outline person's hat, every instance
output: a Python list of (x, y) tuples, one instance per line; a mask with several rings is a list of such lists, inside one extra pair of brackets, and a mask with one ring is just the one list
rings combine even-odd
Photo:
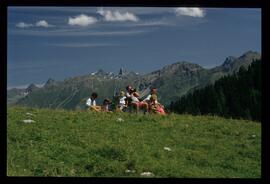
[(110, 103), (111, 102), (107, 97), (106, 99), (105, 97), (104, 102)]
[(123, 92), (122, 90), (120, 93), (121, 96), (124, 96), (125, 94), (124, 90)]

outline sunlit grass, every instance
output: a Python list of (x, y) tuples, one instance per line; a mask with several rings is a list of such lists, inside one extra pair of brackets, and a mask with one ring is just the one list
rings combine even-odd
[[(8, 154), (7, 166), (9, 176), (56, 176), (121, 177), (140, 177), (141, 172), (151, 172), (156, 177), (228, 177), (247, 177), (256, 178), (261, 176), (261, 124), (251, 121), (227, 119), (211, 116), (171, 115), (165, 116), (122, 113), (96, 113), (88, 112), (14, 107), (8, 109), (7, 119), (8, 131)], [(26, 119), (34, 119), (35, 123), (22, 123)], [(171, 151), (165, 150), (164, 147), (169, 147)], [(123, 122), (116, 121), (121, 117)], [(126, 170), (134, 170), (127, 174)]]

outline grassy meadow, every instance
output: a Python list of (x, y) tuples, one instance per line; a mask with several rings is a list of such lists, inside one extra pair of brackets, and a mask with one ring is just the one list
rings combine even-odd
[[(9, 107), (7, 115), (7, 176), (41, 176), (106, 177), (141, 177), (142, 172), (151, 172), (151, 177), (210, 178), (261, 178), (261, 123), (241, 120), (226, 119), (214, 116), (197, 116), (172, 114), (165, 116), (150, 114), (110, 113), (98, 113), (82, 111), (75, 111), (13, 107)], [(34, 120), (34, 123), (23, 123), (28, 119)]]

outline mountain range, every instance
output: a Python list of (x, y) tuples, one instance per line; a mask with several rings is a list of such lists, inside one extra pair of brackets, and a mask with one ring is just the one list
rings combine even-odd
[(247, 68), (254, 60), (262, 58), (259, 53), (253, 51), (249, 51), (238, 57), (230, 56), (226, 58), (222, 65), (209, 69), (204, 68), (197, 64), (185, 61), (177, 62), (171, 65), (167, 65), (160, 69), (147, 74), (140, 74), (120, 68), (118, 75), (111, 72), (106, 72), (101, 69), (96, 72), (92, 72), (86, 75), (68, 78), (62, 81), (56, 81), (52, 79), (49, 79), (44, 86), (40, 88), (33, 84), (31, 84), (25, 89), (18, 89), (14, 88), (7, 91), (7, 105), (19, 105), (35, 107), (56, 108), (74, 109), (75, 108), (83, 108), (86, 98), (90, 96), (93, 91), (98, 93), (97, 103), (101, 103), (104, 98), (111, 98), (115, 93), (125, 89), (126, 85), (131, 85), (138, 90), (142, 97), (148, 94), (152, 85), (158, 89), (158, 100), (165, 105), (167, 105), (172, 101), (176, 100), (195, 89), (203, 87), (209, 83), (213, 83), (218, 79), (225, 75), (229, 75), (238, 71), (241, 66)]

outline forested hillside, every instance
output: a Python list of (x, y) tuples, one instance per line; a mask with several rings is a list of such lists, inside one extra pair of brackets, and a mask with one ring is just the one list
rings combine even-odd
[(171, 110), (180, 113), (203, 114), (213, 114), (227, 117), (240, 118), (255, 120), (260, 121), (261, 119), (261, 60), (255, 60), (246, 70), (245, 67), (240, 67), (239, 71), (234, 73), (231, 75), (225, 76), (218, 80), (213, 84), (209, 85), (202, 89), (195, 90), (195, 91), (184, 96), (179, 100), (171, 104)]

